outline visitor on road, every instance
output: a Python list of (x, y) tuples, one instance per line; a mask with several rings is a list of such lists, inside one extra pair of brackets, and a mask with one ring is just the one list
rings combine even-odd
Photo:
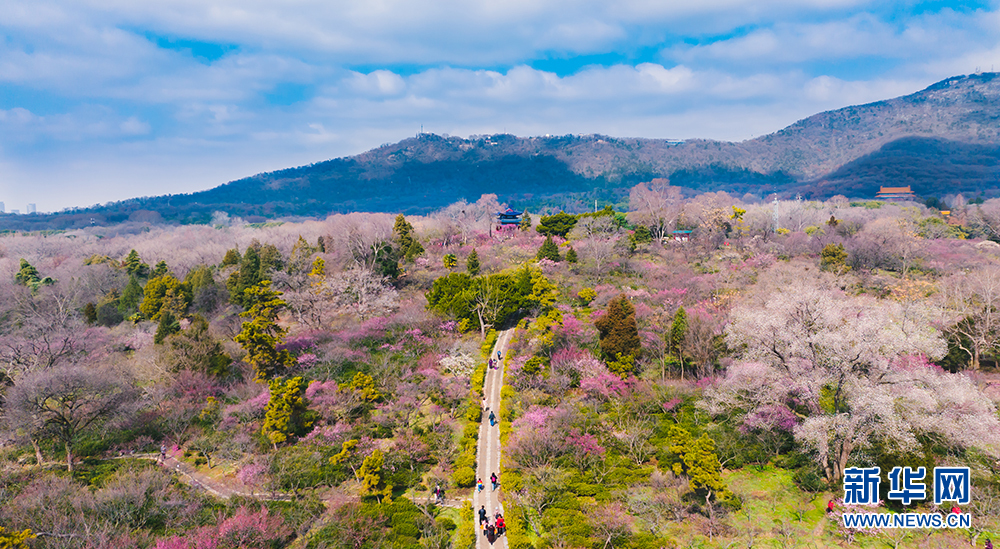
[(492, 410), (489, 415), (489, 418), (491, 426), (495, 426), (496, 424), (496, 418), (495, 414)]
[(493, 472), (490, 477), (492, 485), (492, 490), (495, 491), (499, 485), (498, 481), (498, 477), (495, 472)]
[(502, 361), (502, 355), (500, 350), (498, 350), (497, 353), (497, 361), (498, 363)]
[(496, 541), (496, 530), (494, 525), (487, 524), (486, 530), (486, 534), (488, 541), (492, 544)]
[(482, 527), (483, 523), (487, 521), (487, 511), (485, 510), (485, 506), (483, 505), (479, 511), (479, 522)]
[(164, 462), (166, 458), (166, 446), (163, 444), (161, 444), (160, 451), (160, 462)]
[(496, 520), (497, 535), (501, 535), (505, 533), (505, 522), (501, 514)]
[(480, 477), (477, 482), (477, 484), (478, 492), (482, 492), (484, 488), (483, 480)]

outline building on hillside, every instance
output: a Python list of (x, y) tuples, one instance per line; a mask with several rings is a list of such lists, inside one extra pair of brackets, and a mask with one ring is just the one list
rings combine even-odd
[(916, 200), (916, 196), (912, 191), (910, 186), (902, 187), (886, 187), (880, 186), (880, 190), (875, 197), (878, 200), (901, 201), (907, 201)]
[(5, 207), (3, 202), (0, 202), (0, 213), (5, 213)]
[(689, 230), (675, 230), (671, 232), (672, 241), (677, 242), (688, 242), (693, 231)]
[(26, 213), (29, 214), (33, 214), (37, 213), (36, 203), (29, 203), (28, 205), (27, 203), (27, 208)]
[(507, 226), (516, 226), (520, 224), (521, 220), (522, 211), (518, 211), (508, 208), (502, 212), (497, 212), (496, 216), (497, 222), (498, 230), (502, 229)]

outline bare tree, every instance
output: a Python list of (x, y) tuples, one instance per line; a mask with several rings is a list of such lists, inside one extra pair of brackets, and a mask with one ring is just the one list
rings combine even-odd
[(1000, 268), (993, 266), (987, 266), (974, 271), (953, 276), (943, 286), (943, 293), (948, 309), (953, 312), (956, 322), (950, 329), (953, 342), (969, 355), (970, 367), (975, 370), (979, 369), (981, 356), (985, 353), (996, 350), (1000, 341)]
[(50, 436), (64, 444), (68, 470), (73, 471), (73, 447), (79, 436), (99, 423), (126, 412), (129, 405), (137, 400), (137, 392), (131, 382), (120, 373), (106, 368), (97, 369), (74, 365), (33, 372), (22, 377), (7, 395), (7, 411), (14, 424), (25, 425), (39, 433)]

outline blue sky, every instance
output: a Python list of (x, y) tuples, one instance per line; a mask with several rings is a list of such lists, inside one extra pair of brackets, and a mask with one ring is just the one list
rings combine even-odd
[(523, 135), (600, 133), (616, 136), (741, 140), (769, 133), (817, 112), (911, 93), (949, 76), (1000, 67), (1000, 2), (869, 2), (858, 0), (627, 0), (623, 1), (473, 0), (371, 0), (361, 1), (167, 0), (147, 3), (128, 0), (0, 0), (0, 201), (23, 212), (30, 201), (44, 212), (134, 197), (202, 190), (247, 175), (354, 154), (425, 131), (459, 136), (503, 132)]

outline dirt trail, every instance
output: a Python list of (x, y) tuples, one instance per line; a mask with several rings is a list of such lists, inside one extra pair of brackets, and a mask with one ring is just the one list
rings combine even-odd
[[(490, 425), (489, 412), (499, 413), (503, 380), (503, 363), (501, 359), (494, 370), (487, 370), (484, 385), (484, 411), (480, 428), (477, 452), (477, 479), (482, 479), (485, 487), (480, 493), (477, 489), (473, 499), (475, 530), (477, 534), (477, 549), (490, 549), (490, 545), (479, 526), (479, 510), (484, 505), (491, 523), (497, 510), (503, 512), (500, 496), (502, 487), (492, 490), (490, 475), (495, 472), (503, 483), (500, 466), (501, 458), (499, 427), (499, 417), (496, 418), (496, 425)], [(515, 330), (512, 328), (499, 333), (496, 343), (490, 356), (496, 360), (498, 351), (506, 359), (507, 347)], [(498, 549), (507, 549), (507, 536), (500, 536), (492, 547)]]

